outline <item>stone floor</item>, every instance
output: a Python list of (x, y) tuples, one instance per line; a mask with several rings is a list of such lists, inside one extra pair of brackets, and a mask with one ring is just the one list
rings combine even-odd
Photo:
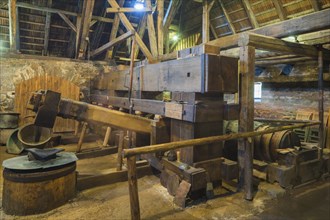
[[(330, 179), (324, 179), (297, 189), (292, 190), (288, 192), (276, 185), (272, 185), (262, 181), (259, 185), (253, 201), (247, 201), (243, 199), (243, 194), (235, 192), (235, 188), (228, 186), (215, 189), (215, 198), (210, 200), (202, 199), (184, 209), (175, 206), (173, 202), (173, 197), (168, 194), (166, 189), (162, 187), (157, 176), (149, 175), (138, 180), (141, 217), (143, 219), (215, 219), (314, 219), (330, 219)], [(118, 183), (94, 188), (78, 192), (76, 197), (64, 205), (47, 213), (23, 217), (13, 216), (6, 215), (0, 206), (0, 219), (100, 219), (130, 219), (130, 214), (128, 188), (127, 181)], [(80, 172), (86, 172), (93, 171), (100, 172), (105, 169), (111, 169), (114, 160), (113, 156), (107, 156), (91, 159), (85, 159), (78, 162), (77, 170)], [(12, 156), (5, 153), (4, 147), (0, 147), (0, 162)], [(1, 175), (0, 184), (0, 195), (2, 195), (2, 184), (3, 180)], [(2, 197), (0, 197), (0, 201), (2, 205)], [(69, 150), (74, 148), (67, 147)]]

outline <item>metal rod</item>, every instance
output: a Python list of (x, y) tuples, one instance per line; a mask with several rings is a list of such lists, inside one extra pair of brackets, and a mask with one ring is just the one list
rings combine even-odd
[(324, 141), (324, 97), (323, 78), (323, 53), (321, 49), (320, 48), (318, 55), (318, 71), (319, 69), (318, 76), (318, 81), (319, 99), (319, 119), (320, 123), (319, 128), (319, 146), (321, 149), (320, 155), (321, 159), (323, 155)]
[(320, 124), (320, 122), (314, 122), (310, 123), (295, 125), (291, 125), (276, 127), (268, 129), (261, 131), (245, 132), (232, 134), (228, 134), (216, 136), (187, 140), (173, 142), (161, 144), (157, 144), (149, 146), (145, 146), (136, 148), (126, 149), (123, 150), (123, 157), (129, 157), (142, 154), (153, 153), (161, 151), (166, 151), (185, 147), (192, 146), (196, 146), (208, 144), (216, 143), (228, 140), (253, 137), (265, 134), (272, 133), (284, 130), (289, 130), (293, 129), (306, 127)]
[(306, 120), (296, 120), (280, 119), (276, 119), (260, 118), (254, 118), (255, 121), (268, 122), (272, 122), (287, 123), (307, 123), (318, 122), (320, 121)]

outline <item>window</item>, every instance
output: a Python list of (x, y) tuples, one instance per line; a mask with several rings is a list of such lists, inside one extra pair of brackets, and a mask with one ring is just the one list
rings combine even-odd
[(262, 93), (262, 83), (260, 82), (255, 82), (254, 85), (254, 99), (256, 102), (260, 102), (261, 101)]

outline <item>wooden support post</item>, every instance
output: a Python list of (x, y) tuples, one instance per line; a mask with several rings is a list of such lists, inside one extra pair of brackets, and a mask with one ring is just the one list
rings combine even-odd
[[(49, 36), (50, 28), (51, 18), (51, 14), (50, 12), (46, 12), (45, 28), (44, 43), (43, 55), (46, 55), (47, 57), (48, 52)], [(52, 0), (48, 0), (47, 5), (47, 7), (51, 7), (52, 5)]]
[(89, 43), (89, 37), (90, 23), (92, 18), (92, 14), (94, 6), (95, 0), (87, 0), (89, 1), (85, 1), (84, 4), (82, 18), (80, 44), (78, 58), (83, 59), (85, 58), (86, 51)]
[[(158, 56), (157, 42), (155, 29), (154, 26), (154, 21), (153, 16), (151, 12), (148, 12), (147, 17), (148, 35), (149, 37), (150, 49), (153, 56), (156, 57)], [(146, 6), (147, 8), (151, 8), (151, 0), (146, 0)]]
[(157, 18), (157, 24), (158, 48), (158, 53), (159, 55), (163, 55), (164, 53), (164, 36), (163, 29), (164, 11), (164, 0), (158, 0), (157, 3), (157, 9), (158, 13)]
[(10, 50), (16, 52), (18, 47), (16, 39), (17, 33), (17, 15), (16, 0), (8, 0), (8, 4), (9, 20), (9, 30)]
[(140, 218), (140, 209), (139, 204), (138, 187), (137, 179), (136, 164), (136, 156), (132, 156), (132, 157), (127, 158), (128, 177), (129, 191), (130, 200), (131, 218), (133, 220), (139, 220)]
[(106, 147), (107, 146), (111, 135), (111, 129), (112, 131), (111, 127), (107, 127), (106, 133), (105, 136), (103, 143), (103, 145), (101, 146)]
[(319, 119), (320, 123), (319, 128), (319, 146), (321, 149), (321, 159), (323, 155), (324, 141), (324, 97), (323, 78), (323, 55), (322, 50), (319, 51), (318, 62), (318, 82), (319, 98), (318, 102), (319, 106)]
[[(141, 19), (137, 32), (137, 33), (141, 38), (142, 39), (143, 39), (143, 35), (144, 36), (147, 24), (147, 16), (145, 13)], [(136, 46), (135, 55), (134, 53), (134, 58), (137, 59), (138, 57), (139, 52), (139, 48), (140, 47)]]
[(81, 151), (81, 149), (85, 135), (87, 127), (87, 123), (84, 122), (82, 126), (82, 130), (80, 136), (77, 146), (77, 150), (76, 151), (77, 153)]
[[(240, 51), (240, 71), (239, 80), (240, 84), (239, 93), (240, 112), (239, 123), (239, 132), (249, 132), (254, 130), (254, 88), (255, 48), (250, 46), (241, 46)], [(253, 138), (246, 138), (244, 139), (240, 139), (238, 143), (238, 153), (239, 175), (239, 187), (242, 189), (244, 186), (245, 199), (249, 200), (253, 200), (253, 185), (252, 181), (253, 167)]]
[[(117, 14), (115, 14), (114, 21), (112, 25), (111, 34), (110, 32), (109, 42), (113, 41), (116, 38), (119, 27), (120, 21), (119, 15)], [(106, 55), (106, 59), (112, 59), (113, 55), (113, 47), (112, 47), (110, 48), (109, 48)], [(119, 4), (120, 8), (121, 7), (124, 5), (125, 1), (126, 0), (120, 0), (118, 4)]]
[(121, 130), (119, 133), (118, 151), (117, 158), (117, 171), (121, 171), (122, 169), (123, 160), (122, 159), (122, 153), (124, 142), (124, 131)]
[(205, 43), (209, 41), (210, 39), (209, 32), (209, 15), (208, 4), (208, 0), (203, 0), (203, 7), (202, 24), (202, 43)]

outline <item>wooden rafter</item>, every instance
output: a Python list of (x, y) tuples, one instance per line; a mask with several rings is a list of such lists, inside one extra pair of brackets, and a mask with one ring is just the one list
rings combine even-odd
[[(146, 56), (150, 63), (154, 61), (154, 59), (152, 55), (146, 46), (143, 42), (139, 35), (135, 34), (135, 38), (136, 42), (139, 46), (144, 55)], [(120, 12), (121, 13), (118, 13), (120, 19), (125, 27), (128, 31), (133, 31), (134, 29), (134, 28), (127, 18), (125, 14)], [(117, 8), (119, 7), (118, 3), (114, 0), (108, 0), (108, 1), (111, 6), (112, 7)]]
[[(147, 19), (148, 33), (150, 45), (151, 52), (154, 57), (157, 57), (158, 55), (157, 43), (156, 34), (154, 26), (154, 21), (152, 13), (148, 13), (147, 15)], [(151, 8), (151, 0), (146, 0), (145, 3), (147, 8)]]
[(74, 25), (66, 15), (60, 12), (58, 12), (58, 14), (73, 31), (77, 33), (77, 29), (75, 25)]
[[(143, 36), (144, 36), (147, 24), (147, 15), (145, 14), (142, 18), (139, 25), (137, 32), (137, 33), (143, 40)], [(137, 45), (136, 48), (134, 52), (135, 53), (134, 56), (135, 60), (138, 56), (139, 52), (139, 48)]]
[(107, 13), (116, 13), (123, 12), (121, 13), (137, 12), (152, 12), (152, 11), (151, 7), (147, 7), (143, 9), (127, 8), (107, 8)]
[(135, 33), (135, 31), (128, 31), (128, 32), (120, 36), (112, 41), (111, 41), (100, 47), (90, 53), (90, 56), (94, 56), (99, 54), (111, 47), (112, 47), (117, 44), (121, 42), (134, 35)]
[(244, 1), (244, 0), (242, 2), (248, 16), (253, 27), (254, 28), (258, 28), (259, 26), (259, 25), (252, 9), (250, 4), (248, 0)]
[(236, 31), (233, 25), (232, 24), (229, 14), (228, 14), (226, 9), (222, 1), (220, 0), (218, 0), (219, 5), (223, 12), (225, 17), (226, 17), (226, 19), (231, 30), (234, 35), (236, 32)]
[(16, 51), (18, 47), (16, 39), (18, 31), (17, 30), (17, 15), (16, 4), (16, 0), (10, 0), (8, 1), (9, 21), (9, 32), (10, 46), (10, 50), (15, 51)]
[[(75, 16), (75, 17), (80, 16), (82, 15), (76, 12), (69, 11), (57, 9), (47, 7), (43, 7), (31, 4), (21, 2), (17, 2), (17, 7), (25, 8), (30, 9), (47, 12), (53, 13), (57, 13), (60, 12), (66, 15)], [(92, 19), (95, 20), (104, 22), (108, 23), (112, 23), (114, 20), (110, 18), (107, 18), (99, 16), (92, 16)]]
[[(109, 42), (110, 42), (116, 38), (120, 22), (120, 19), (118, 14), (115, 14), (114, 21), (112, 25), (111, 34), (110, 32)], [(106, 59), (110, 59), (113, 58), (113, 47), (112, 47), (110, 48), (109, 48), (106, 55)], [(124, 5), (125, 1), (126, 0), (120, 0), (118, 4), (121, 8)]]
[[(273, 3), (280, 19), (282, 21), (287, 19), (287, 16), (285, 12), (284, 13), (283, 4), (282, 6), (278, 0), (272, 0)], [(313, 1), (315, 0), (311, 0)]]
[(157, 3), (157, 9), (158, 13), (157, 18), (157, 28), (158, 46), (158, 53), (159, 55), (163, 55), (164, 51), (164, 34), (163, 29), (164, 11), (164, 0), (158, 0)]
[[(48, 54), (48, 50), (49, 36), (50, 28), (51, 18), (51, 14), (50, 12), (46, 12), (45, 29), (44, 41), (44, 45), (43, 54), (46, 55)], [(47, 3), (47, 7), (51, 7), (52, 5), (52, 0), (48, 0)]]
[(90, 23), (92, 18), (92, 14), (94, 6), (95, 0), (89, 0), (84, 2), (82, 18), (80, 44), (78, 58), (85, 58), (85, 54), (89, 41), (89, 35)]

